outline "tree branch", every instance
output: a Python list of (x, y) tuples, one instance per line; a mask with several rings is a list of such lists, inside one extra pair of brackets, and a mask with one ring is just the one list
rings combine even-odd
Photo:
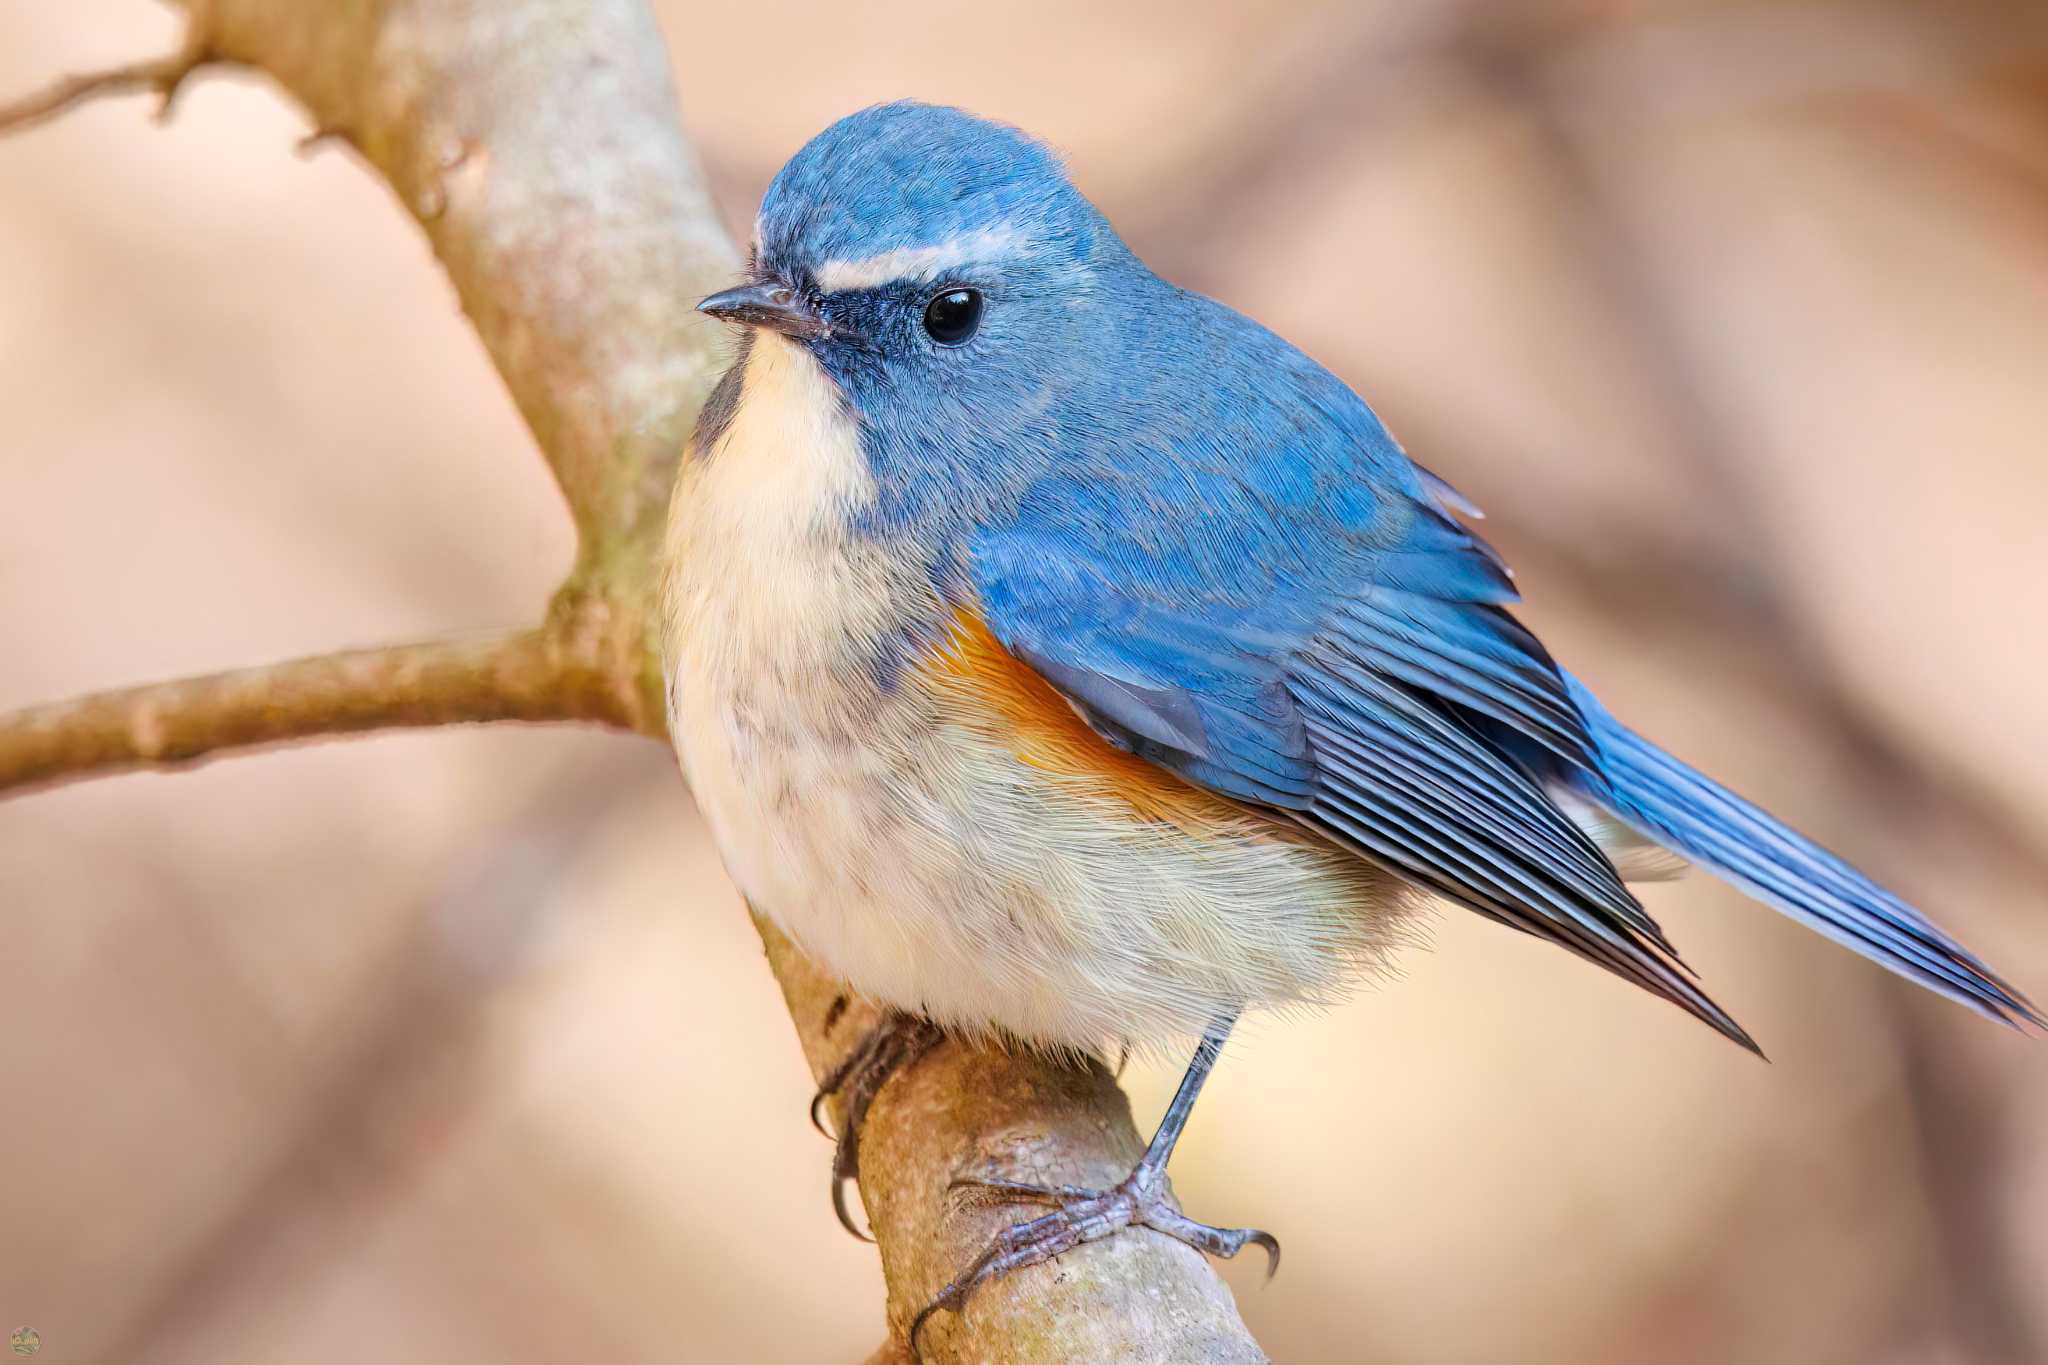
[(621, 697), (611, 669), (555, 632), (528, 631), (462, 640), (447, 640), (343, 652), (93, 694), (0, 715), (0, 792), (126, 770), (178, 768), (225, 751), (380, 729), (501, 721), (589, 721), (633, 729), (632, 697)]
[(189, 43), (176, 54), (61, 79), (40, 92), (13, 102), (0, 103), (0, 133), (23, 130), (57, 117), (79, 103), (104, 96), (153, 90), (160, 96), (158, 119), (166, 118), (184, 81), (208, 59), (203, 49)]
[[(592, 566), (638, 573), (658, 538), (677, 459), (725, 356), (721, 332), (693, 314), (695, 300), (731, 282), (739, 257), (719, 223), (702, 166), (681, 132), (664, 44), (644, 3), (482, 3), (478, 0), (393, 0), (368, 7), (253, 0), (177, 0), (192, 14), (200, 49), (265, 72), (306, 108), (320, 132), (346, 139), (366, 158), (424, 230), (564, 492)], [(621, 550), (632, 563), (608, 563)]]
[[(101, 93), (174, 83), (201, 59), (262, 69), (311, 112), (316, 134), (351, 142), (423, 227), (556, 478), (577, 524), (581, 554), (543, 625), (525, 634), (346, 654), (87, 698), (0, 718), (0, 787), (182, 760), (256, 744), (373, 728), (497, 719), (588, 719), (662, 735), (663, 689), (654, 635), (657, 562), (675, 464), (722, 360), (717, 330), (693, 314), (694, 300), (731, 280), (738, 256), (717, 222), (698, 160), (682, 137), (663, 44), (643, 0), (392, 0), (343, 6), (324, 0), (179, 0), (192, 24), (182, 56), (70, 82), (14, 107), (19, 126)], [(956, 1175), (997, 1172), (1056, 1183), (1113, 1184), (1142, 1148), (1125, 1100), (1105, 1071), (947, 1044), (889, 1083), (868, 1112), (859, 1185), (887, 1275), (891, 1341), (876, 1358), (900, 1361), (908, 1321), (1017, 1211), (954, 1207), (947, 1190)], [(942, 1315), (924, 1334), (927, 1361), (1263, 1361), (1223, 1284), (1199, 1254), (1142, 1230), (1107, 1239), (984, 1288), (964, 1319)], [(761, 933), (814, 1074), (823, 1076), (877, 1017), (764, 923)]]
[[(911, 1318), (1020, 1215), (1018, 1207), (962, 1204), (948, 1190), (964, 1174), (1105, 1188), (1124, 1178), (1144, 1150), (1127, 1102), (1109, 1072), (1098, 1063), (1072, 1068), (949, 1040), (891, 1080), (867, 1116), (860, 1148), (860, 1190), (888, 1281), (890, 1341), (874, 1358), (880, 1363), (908, 1361), (903, 1346)], [(966, 1320), (944, 1313), (928, 1321), (919, 1339), (925, 1361), (1003, 1361), (1010, 1365), (1067, 1365), (1075, 1361), (1166, 1362), (1248, 1365), (1267, 1359), (1245, 1329), (1229, 1290), (1198, 1252), (1164, 1237), (1138, 1231), (1119, 1235), (986, 1286), (971, 1300)], [(877, 1023), (881, 1013), (820, 970), (767, 920), (755, 919), (814, 1074), (822, 1077)]]

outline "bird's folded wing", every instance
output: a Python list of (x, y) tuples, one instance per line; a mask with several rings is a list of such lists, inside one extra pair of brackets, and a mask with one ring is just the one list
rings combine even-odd
[(1108, 740), (1199, 785), (1300, 822), (1428, 889), (1511, 926), (1551, 940), (1671, 1000), (1748, 1047), (1751, 1041), (1696, 985), (1605, 855), (1511, 754), (1532, 743), (1569, 766), (1592, 761), (1582, 717), (1543, 647), (1502, 608), (1516, 596), (1499, 557), (1453, 518), (1450, 490), (1404, 461), (1379, 466), (1370, 494), (1277, 506), (1270, 487), (1211, 479), (1199, 516), (1161, 515), (1170, 502), (1157, 483), (1186, 473), (1129, 468), (1058, 477), (1031, 489), (1014, 518), (977, 535), (968, 562), (977, 609), (998, 642), (1057, 689)]

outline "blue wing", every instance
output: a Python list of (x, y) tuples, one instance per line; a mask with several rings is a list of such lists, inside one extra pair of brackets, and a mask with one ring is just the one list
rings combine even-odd
[(1516, 595), (1500, 559), (1456, 520), (1457, 495), (1406, 459), (1367, 410), (1338, 385), (1351, 407), (1319, 434), (1287, 422), (1289, 434), (1324, 441), (1263, 449), (1208, 439), (1075, 464), (1030, 486), (1012, 516), (980, 529), (970, 544), (969, 571), (980, 611), (999, 641), (1065, 695), (1108, 740), (1206, 787), (1297, 820), (1424, 887), (1516, 928), (1547, 938), (1674, 1001), (1748, 1047), (1751, 1040), (1698, 988), (1601, 850), (1547, 795), (1540, 780), (1488, 737), (1503, 727), (1568, 769), (1596, 761), (1584, 721), (1544, 648), (1503, 609)]
[(979, 527), (968, 549), (970, 587), (995, 638), (1059, 689), (1106, 739), (1196, 783), (1304, 824), (1432, 891), (1515, 928), (1546, 938), (1673, 1001), (1748, 1048), (1756, 1045), (1698, 986), (1605, 855), (1551, 795), (1566, 789), (1898, 972), (1997, 1017), (2036, 1017), (2025, 1000), (1935, 927), (1852, 869), (1614, 723), (1505, 608), (1518, 598), (1501, 559), (1456, 519), (1470, 504), (1408, 459), (1364, 404), (1332, 376), (1256, 326), (1218, 308), (1227, 344), (1204, 359), (1238, 368), (1170, 392), (1170, 405), (1135, 380), (1116, 428), (1144, 433), (1105, 449), (1098, 438), (1075, 438), (1058, 471), (1028, 485), (1011, 514)]

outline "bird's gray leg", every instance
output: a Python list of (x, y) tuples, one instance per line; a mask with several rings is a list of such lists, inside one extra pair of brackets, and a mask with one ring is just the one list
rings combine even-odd
[[(891, 1010), (847, 1054), (821, 1081), (809, 1109), (814, 1128), (837, 1139), (832, 1169), (832, 1202), (836, 1216), (848, 1232), (861, 1240), (872, 1241), (853, 1221), (845, 1196), (847, 1185), (858, 1178), (859, 1140), (871, 1105), (890, 1076), (919, 1060), (944, 1038), (938, 1026), (923, 1018)], [(821, 1118), (825, 1104), (836, 1095), (842, 1097), (842, 1121), (837, 1135), (827, 1132)]]
[(1277, 1270), (1280, 1252), (1276, 1238), (1254, 1228), (1223, 1229), (1195, 1222), (1176, 1209), (1167, 1190), (1166, 1168), (1202, 1088), (1236, 1019), (1234, 1011), (1209, 1026), (1150, 1144), (1131, 1173), (1118, 1186), (1102, 1191), (1068, 1186), (1053, 1188), (1000, 1180), (960, 1179), (953, 1186), (993, 1201), (1049, 1204), (1055, 1211), (1008, 1229), (974, 1262), (928, 1303), (911, 1323), (909, 1343), (913, 1360), (918, 1359), (918, 1335), (930, 1317), (941, 1310), (961, 1311), (975, 1290), (988, 1282), (1135, 1225), (1148, 1227), (1213, 1256), (1231, 1258), (1247, 1244), (1258, 1244), (1269, 1256), (1268, 1275)]

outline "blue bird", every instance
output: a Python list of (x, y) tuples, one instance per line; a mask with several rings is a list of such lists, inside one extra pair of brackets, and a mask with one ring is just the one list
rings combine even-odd
[(2040, 1021), (2029, 1001), (1919, 913), (1825, 850), (1619, 724), (1508, 610), (1518, 597), (1503, 560), (1463, 524), (1476, 509), (1408, 457), (1356, 393), (1257, 322), (1153, 275), (1035, 139), (953, 109), (901, 102), (858, 112), (818, 134), (773, 179), (758, 213), (747, 281), (699, 305), (742, 328), (740, 353), (704, 410), (674, 497), (662, 593), (671, 735), (728, 870), (749, 901), (855, 989), (931, 1027), (1056, 1049), (1199, 1038), (1192, 1064), (1143, 1160), (1111, 1191), (1020, 1191), (1056, 1211), (1012, 1230), (925, 1310), (958, 1309), (980, 1282), (1136, 1223), (1225, 1257), (1269, 1235), (1192, 1223), (1167, 1200), (1164, 1169), (1201, 1085), (1240, 1012), (1327, 1002), (1401, 944), (1422, 904), (1443, 899), (1557, 944), (1680, 1006), (1748, 1049), (1755, 1043), (1700, 987), (1624, 880), (1644, 846), (1668, 848), (1903, 976), (2000, 1021)]

